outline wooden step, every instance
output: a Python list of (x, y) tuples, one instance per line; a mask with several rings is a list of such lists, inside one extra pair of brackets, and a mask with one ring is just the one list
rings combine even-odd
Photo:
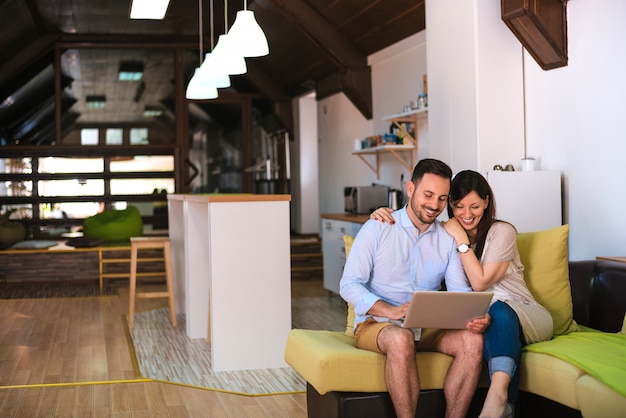
[(304, 236), (292, 236), (291, 243), (291, 280), (323, 280), (323, 259), (321, 249), (321, 241), (317, 235), (308, 235)]

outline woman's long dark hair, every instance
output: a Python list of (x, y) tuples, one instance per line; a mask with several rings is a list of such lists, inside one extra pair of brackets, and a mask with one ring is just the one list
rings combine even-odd
[(489, 198), (487, 207), (477, 227), (476, 245), (474, 252), (480, 261), (484, 247), (488, 230), (497, 221), (495, 217), (496, 211), (495, 199), (491, 188), (487, 181), (480, 173), (470, 170), (465, 170), (460, 172), (452, 179), (448, 205), (448, 214), (449, 218), (453, 218), (453, 206), (471, 192), (475, 191), (482, 200)]

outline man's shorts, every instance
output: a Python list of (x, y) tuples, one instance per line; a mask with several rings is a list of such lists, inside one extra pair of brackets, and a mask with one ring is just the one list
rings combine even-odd
[[(377, 341), (378, 336), (382, 329), (388, 326), (399, 326), (390, 322), (379, 322), (375, 319), (371, 317), (356, 325), (355, 334), (355, 346), (358, 348), (380, 353), (382, 353), (378, 346)], [(427, 328), (429, 329), (423, 329), (419, 341), (415, 341), (415, 346), (417, 351), (437, 351), (441, 337), (446, 334), (446, 330)]]

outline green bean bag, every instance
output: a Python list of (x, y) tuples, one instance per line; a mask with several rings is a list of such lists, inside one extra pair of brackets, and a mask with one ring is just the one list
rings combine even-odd
[(120, 210), (113, 209), (104, 211), (93, 216), (85, 219), (83, 223), (83, 233), (85, 237), (101, 239), (105, 241), (116, 241), (127, 240), (134, 236), (139, 236), (143, 235), (143, 223), (141, 215), (138, 209), (133, 206), (128, 206), (126, 209)]

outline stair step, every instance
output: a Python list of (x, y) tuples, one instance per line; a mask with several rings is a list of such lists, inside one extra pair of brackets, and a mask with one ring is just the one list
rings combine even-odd
[(299, 267), (291, 267), (291, 271), (294, 272), (299, 272), (314, 271), (318, 271), (322, 270), (323, 272), (323, 266), (303, 266)]
[(311, 253), (291, 253), (291, 257), (293, 261), (293, 259), (308, 258), (322, 258), (323, 256), (322, 252), (313, 252)]
[(321, 241), (318, 235), (302, 235), (292, 236), (291, 241), (291, 280), (310, 280), (312, 279), (319, 280), (323, 279), (323, 255), (321, 249)]

